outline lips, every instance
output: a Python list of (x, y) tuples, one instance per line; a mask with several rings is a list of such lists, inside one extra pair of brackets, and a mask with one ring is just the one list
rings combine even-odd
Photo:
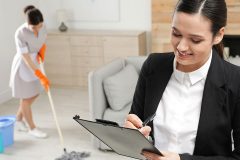
[(192, 53), (182, 52), (181, 52), (177, 50), (178, 56), (181, 57), (185, 57), (193, 55)]

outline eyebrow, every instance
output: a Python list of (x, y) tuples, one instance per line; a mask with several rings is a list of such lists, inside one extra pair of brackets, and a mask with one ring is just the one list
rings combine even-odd
[[(191, 36), (201, 38), (205, 38), (203, 36), (194, 34), (188, 34)], [(172, 28), (178, 32), (180, 32), (176, 27), (172, 26)]]

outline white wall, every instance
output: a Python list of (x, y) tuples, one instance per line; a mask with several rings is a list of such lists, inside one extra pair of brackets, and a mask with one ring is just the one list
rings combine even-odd
[[(85, 29), (108, 30), (140, 30), (147, 31), (147, 52), (150, 53), (151, 49), (151, 33), (150, 35), (151, 27), (151, 0), (119, 0), (120, 4), (119, 9), (120, 7), (120, 13), (119, 14), (120, 16), (118, 21), (103, 22), (101, 21), (73, 21), (67, 22), (68, 27), (71, 28)], [(69, 12), (71, 13), (71, 9), (67, 7), (75, 4), (69, 4), (69, 5), (65, 7), (63, 3), (70, 2), (74, 2), (74, 0), (69, 1), (67, 0), (41, 0), (39, 5), (41, 9), (45, 16), (47, 27), (51, 29), (54, 28), (58, 28), (59, 24), (57, 20), (57, 16), (56, 11), (59, 9), (65, 9)], [(75, 14), (84, 14), (79, 9)], [(93, 3), (96, 1), (94, 0), (86, 0)], [(108, 4), (106, 4), (106, 7), (108, 7)]]
[[(79, 21), (67, 22), (70, 27), (70, 28), (91, 29), (110, 29), (131, 30), (145, 30), (150, 31), (151, 29), (151, 0), (119, 0), (120, 2), (120, 17), (119, 21), (107, 22), (103, 22), (99, 21), (95, 22)], [(57, 28), (59, 24), (58, 25), (57, 19), (56, 10), (61, 8), (66, 9), (70, 9), (63, 6), (63, 5), (68, 0), (43, 0), (39, 2), (40, 8), (44, 14), (48, 28)], [(81, 10), (78, 10), (76, 14), (82, 14)], [(86, 1), (90, 1), (94, 4), (95, 0), (88, 0)], [(106, 4), (106, 7), (108, 7), (108, 4)], [(68, 2), (74, 2), (73, 0), (71, 1)]]
[(9, 87), (9, 81), (11, 65), (13, 57), (15, 54), (14, 34), (17, 27), (24, 21), (24, 17), (22, 13), (22, 10), (25, 5), (30, 4), (37, 4), (32, 0), (4, 0), (0, 0), (0, 19), (1, 23), (0, 28), (0, 77), (0, 103), (1, 103), (11, 98), (11, 91)]
[[(59, 25), (57, 21), (56, 10), (59, 9), (64, 8), (63, 4), (69, 1), (65, 0), (43, 0), (39, 1), (33, 0), (0, 0), (0, 19), (1, 23), (0, 28), (0, 88), (0, 103), (1, 103), (11, 98), (11, 92), (9, 86), (9, 81), (11, 65), (13, 57), (15, 54), (14, 33), (18, 26), (24, 22), (24, 17), (22, 11), (23, 7), (29, 4), (33, 4), (37, 7), (43, 12), (45, 21), (47, 25), (47, 28), (58, 28)], [(103, 22), (99, 21), (95, 22), (93, 21), (89, 22), (85, 21), (73, 21), (67, 23), (70, 28), (85, 29), (108, 30), (146, 30), (148, 33), (148, 46), (150, 46), (150, 38), (149, 34), (151, 29), (151, 0), (120, 0), (120, 11), (119, 13), (120, 17), (118, 21)], [(81, 14), (81, 10), (80, 10), (73, 14)], [(93, 3), (96, 0), (87, 0)], [(73, 0), (68, 2), (74, 2)]]

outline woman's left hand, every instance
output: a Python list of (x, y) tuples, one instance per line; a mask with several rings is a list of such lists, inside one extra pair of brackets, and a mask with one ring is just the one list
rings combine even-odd
[(144, 156), (145, 158), (146, 156), (147, 160), (180, 160), (180, 158), (179, 154), (171, 152), (164, 151), (160, 152), (164, 155), (162, 156), (160, 156), (156, 154), (149, 152), (144, 151), (142, 152)]

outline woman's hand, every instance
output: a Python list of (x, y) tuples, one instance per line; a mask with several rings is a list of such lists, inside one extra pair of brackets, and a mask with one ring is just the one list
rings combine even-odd
[(47, 77), (38, 69), (35, 70), (35, 75), (39, 78), (41, 85), (44, 86), (45, 90), (48, 91), (50, 83)]
[(139, 129), (140, 132), (146, 137), (148, 137), (150, 133), (151, 129), (149, 126), (144, 126), (143, 128), (142, 123), (143, 123), (139, 117), (137, 115), (133, 114), (129, 114), (126, 119), (125, 122), (124, 127), (129, 128), (135, 129)]
[(43, 44), (39, 51), (37, 55), (37, 60), (39, 64), (43, 62), (44, 62), (45, 55), (46, 49), (46, 44)]
[(179, 154), (171, 152), (163, 151), (160, 152), (164, 155), (162, 156), (160, 156), (156, 154), (149, 152), (143, 151), (142, 154), (145, 155), (143, 156), (147, 158), (147, 160), (180, 160), (180, 158)]

